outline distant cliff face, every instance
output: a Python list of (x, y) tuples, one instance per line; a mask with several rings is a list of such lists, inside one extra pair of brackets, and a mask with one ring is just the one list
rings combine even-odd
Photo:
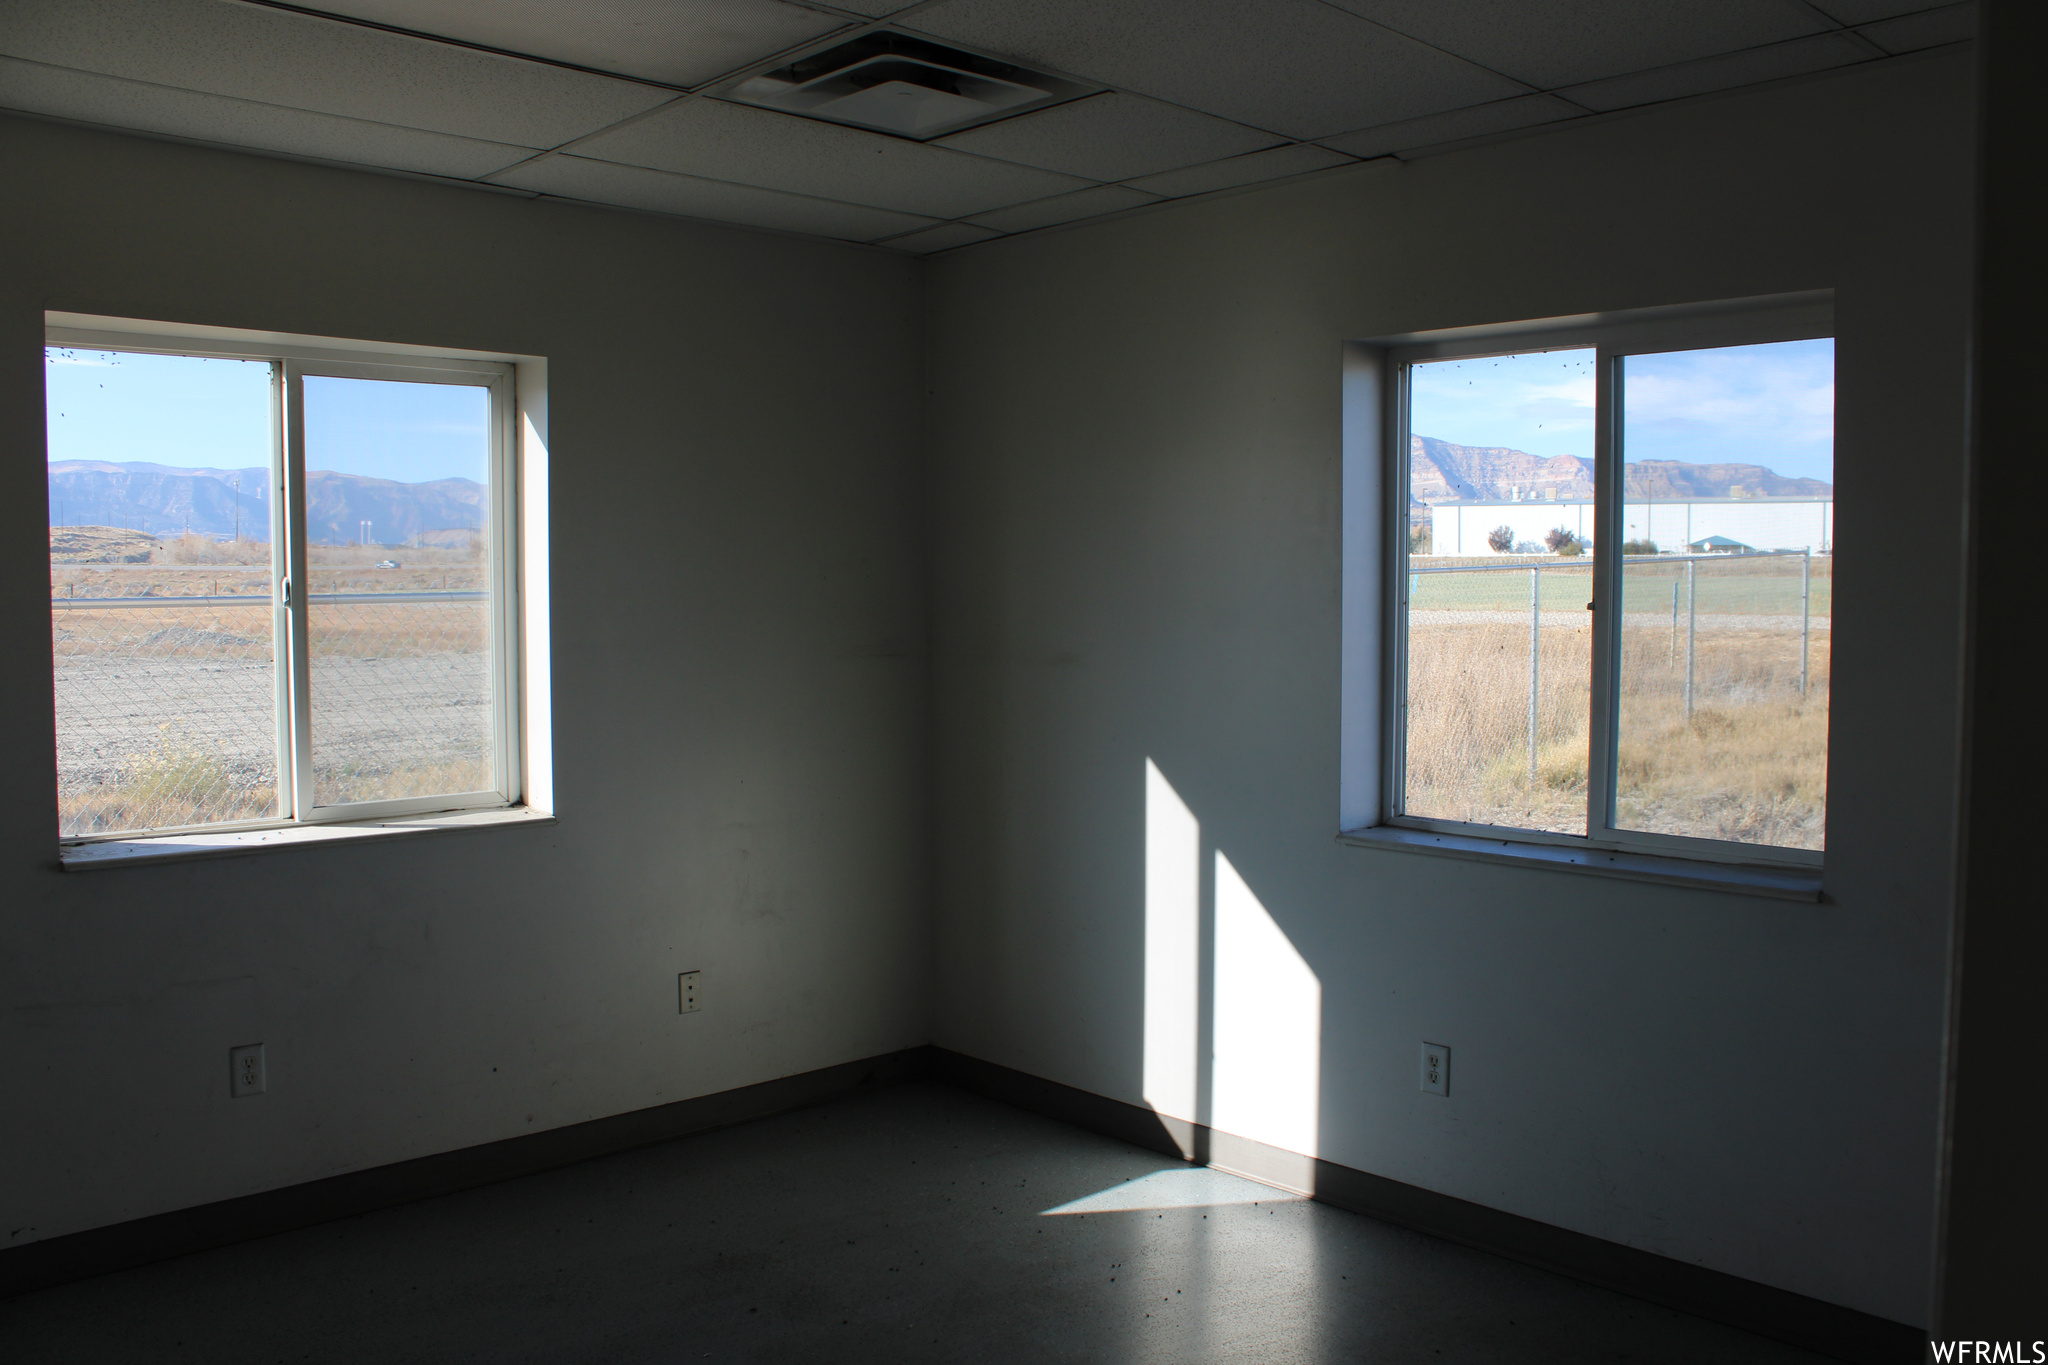
[[(1509, 448), (1463, 446), (1419, 435), (1411, 437), (1410, 497), (1413, 504), (1541, 498), (1582, 499), (1594, 496), (1593, 464), (1590, 458), (1568, 455), (1545, 458)], [(1781, 476), (1760, 465), (1733, 463), (1694, 464), (1680, 461), (1627, 462), (1624, 469), (1625, 498), (1672, 499), (1738, 496), (1785, 497), (1831, 497), (1832, 484), (1819, 480)]]
[[(53, 524), (127, 526), (156, 535), (175, 535), (188, 529), (199, 534), (228, 535), (238, 526), (244, 539), (269, 540), (268, 469), (187, 469), (135, 462), (64, 461), (49, 465), (50, 514)], [(486, 521), (483, 485), (465, 478), (408, 483), (314, 470), (307, 475), (308, 536), (313, 543), (354, 543), (362, 537), (362, 522), (368, 522), (371, 543), (397, 545), (431, 533), (482, 528)]]
[(1813, 479), (1785, 477), (1759, 465), (1732, 463), (1694, 464), (1676, 461), (1645, 461), (1626, 464), (1626, 496), (1650, 499), (1679, 499), (1691, 497), (1753, 496), (1766, 497), (1832, 497), (1832, 483)]
[(1462, 446), (1419, 435), (1411, 438), (1411, 500), (1423, 503), (1507, 499), (1518, 489), (1522, 498), (1542, 498), (1552, 488), (1556, 498), (1591, 498), (1594, 492), (1593, 465), (1589, 458), (1567, 455), (1544, 458), (1514, 449)]

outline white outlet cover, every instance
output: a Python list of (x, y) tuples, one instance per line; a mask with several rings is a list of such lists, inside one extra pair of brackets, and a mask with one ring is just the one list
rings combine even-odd
[(1451, 1055), (1447, 1046), (1424, 1041), (1420, 1049), (1420, 1087), (1424, 1092), (1448, 1097), (1448, 1083)]
[(698, 1012), (701, 1008), (702, 989), (701, 982), (701, 971), (691, 971), (679, 974), (679, 1013)]
[(266, 1073), (264, 1045), (259, 1043), (234, 1047), (230, 1051), (231, 1075), (231, 1096), (237, 1098), (263, 1094), (266, 1087)]

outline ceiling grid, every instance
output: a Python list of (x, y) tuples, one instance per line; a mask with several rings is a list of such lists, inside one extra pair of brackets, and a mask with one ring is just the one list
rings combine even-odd
[[(1975, 24), (1973, 0), (1134, 0), (578, 0), (13, 0), (0, 10), (0, 109), (126, 131), (567, 199), (929, 253), (1164, 202), (1646, 105), (1851, 66), (1968, 40)], [(821, 92), (809, 117), (767, 106), (750, 93), (796, 79)], [(969, 123), (866, 123), (941, 106)], [(1007, 72), (1043, 72), (1052, 96), (1019, 95)], [(865, 65), (832, 75), (835, 54), (859, 50)]]

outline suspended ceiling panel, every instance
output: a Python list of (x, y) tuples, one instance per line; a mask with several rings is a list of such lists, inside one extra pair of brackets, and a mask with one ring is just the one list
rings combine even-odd
[(1903, 54), (1966, 41), (1973, 35), (1976, 21), (1975, 4), (1965, 3), (1873, 23), (1860, 30), (1862, 35), (1889, 53)]
[(1584, 114), (1584, 107), (1553, 96), (1532, 94), (1347, 134), (1325, 140), (1324, 146), (1358, 157), (1367, 158), (1554, 122)]
[(940, 141), (945, 147), (1102, 181), (1119, 181), (1264, 149), (1285, 140), (1275, 135), (1164, 102), (1121, 92), (1109, 92), (956, 134)]
[(678, 101), (648, 117), (583, 141), (574, 148), (577, 155), (948, 218), (1087, 187), (1090, 181), (852, 128), (704, 98)]
[(869, 241), (935, 225), (934, 219), (834, 201), (566, 155), (556, 155), (525, 163), (493, 178), (495, 182), (561, 197), (848, 240)]
[(1804, 36), (1836, 27), (1823, 15), (1787, 0), (1464, 0), (1454, 5), (1438, 0), (1330, 0), (1338, 6), (1541, 89), (1550, 89), (1715, 55), (1742, 48)]
[(1007, 234), (1084, 219), (1158, 202), (1160, 198), (1126, 186), (1103, 185), (1048, 199), (977, 215), (970, 221)]
[[(1824, 72), (1969, 39), (1975, 5), (1899, 0), (938, 0), (908, 5), (886, 0), (362, 0), (0, 0), (0, 109), (268, 154), (302, 157), (552, 197), (932, 253), (1192, 195), (1228, 190), (1665, 101)], [(753, 77), (885, 32), (956, 47), (960, 58), (1036, 69), (1069, 99), (923, 142), (729, 99)]]
[(1923, 11), (1927, 8), (1923, 0), (1812, 0), (1813, 6), (1842, 24), (1861, 24)]
[(263, 103), (518, 145), (548, 147), (602, 128), (674, 98), (660, 89), (229, 0), (10, 0), (0, 6), (0, 55)]
[(1830, 33), (1568, 88), (1558, 93), (1565, 99), (1596, 111), (1621, 109), (1850, 65), (1871, 58), (1865, 41), (1851, 34)]
[(558, 0), (327, 0), (316, 7), (328, 12), (527, 55), (678, 86), (693, 86), (849, 26), (855, 21), (778, 0), (577, 0), (571, 5)]
[(1130, 187), (1171, 198), (1208, 193), (1350, 164), (1351, 157), (1313, 144), (1296, 143), (1140, 178), (1128, 182)]
[(950, 0), (907, 17), (905, 27), (993, 50), (1294, 138), (1310, 139), (1520, 93), (1527, 87), (1469, 62), (1314, 0)]

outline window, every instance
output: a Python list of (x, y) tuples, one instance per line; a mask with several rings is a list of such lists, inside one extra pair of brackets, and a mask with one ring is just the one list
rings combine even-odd
[(1400, 339), (1371, 353), (1384, 397), (1384, 557), (1380, 824), (1442, 834), (1753, 864), (1818, 866), (1825, 840), (1834, 521), (1832, 316), (1826, 301), (1803, 299), (1772, 306), (1730, 306)]
[(511, 806), (523, 798), (517, 365), (506, 361), (217, 331), (182, 336), (154, 325), (78, 318), (46, 335), (52, 622), (60, 839), (71, 841), (371, 819)]

